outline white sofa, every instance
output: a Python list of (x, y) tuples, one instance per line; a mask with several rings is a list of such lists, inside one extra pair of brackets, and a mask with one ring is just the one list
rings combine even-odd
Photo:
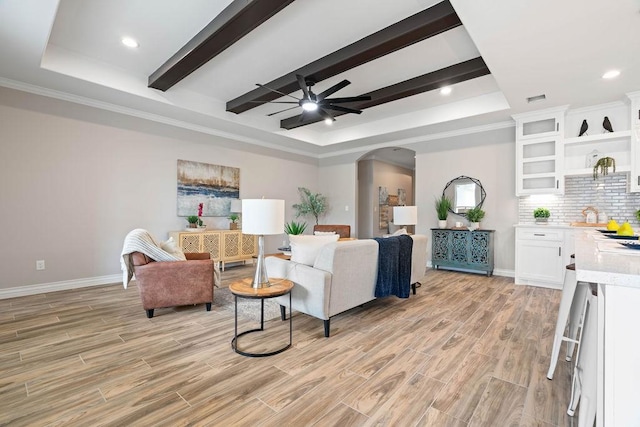
[[(378, 243), (372, 239), (359, 240), (343, 241), (328, 244), (321, 249), (316, 258), (313, 266), (306, 265), (273, 257), (267, 257), (265, 261), (269, 276), (286, 278), (294, 282), (292, 293), (292, 309), (323, 320), (325, 337), (330, 337), (330, 317), (375, 299), (375, 290), (377, 278), (378, 252)], [(411, 281), (414, 295), (416, 283), (424, 276), (427, 258), (427, 237), (423, 235), (413, 235)], [(289, 297), (285, 296), (276, 299), (281, 306), (283, 318), (285, 309), (289, 304)]]

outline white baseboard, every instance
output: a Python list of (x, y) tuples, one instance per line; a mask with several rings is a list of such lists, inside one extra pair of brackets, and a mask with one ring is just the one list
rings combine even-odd
[[(494, 269), (493, 274), (493, 275), (505, 277), (515, 277), (515, 271), (513, 270), (499, 269)], [(432, 265), (431, 261), (427, 261), (427, 268), (433, 268)], [(470, 270), (464, 270), (465, 273), (466, 272), (473, 272)], [(450, 270), (453, 271), (455, 270)]]
[(31, 295), (81, 288), (122, 282), (122, 274), (113, 274), (115, 275), (102, 276), (69, 280), (65, 281), (54, 282), (30, 285), (4, 289), (0, 289), (0, 299), (4, 299)]

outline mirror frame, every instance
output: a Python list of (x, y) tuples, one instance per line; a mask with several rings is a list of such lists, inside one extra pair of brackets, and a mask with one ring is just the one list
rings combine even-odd
[[(486, 192), (481, 184), (480, 180), (466, 176), (462, 175), (449, 181), (445, 186), (442, 193), (443, 197), (445, 197), (446, 189), (453, 185), (456, 181), (461, 180), (469, 180), (479, 186), (481, 199), (479, 203), (474, 208), (481, 208), (486, 198)], [(466, 213), (458, 213), (453, 210), (453, 206), (449, 207), (449, 212), (466, 218), (467, 214)]]

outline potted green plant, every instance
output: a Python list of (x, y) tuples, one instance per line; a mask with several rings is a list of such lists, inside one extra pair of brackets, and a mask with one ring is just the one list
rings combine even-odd
[(299, 187), (298, 190), (300, 194), (301, 202), (291, 206), (296, 210), (296, 217), (310, 215), (314, 217), (316, 225), (318, 224), (320, 216), (326, 212), (328, 207), (326, 197), (319, 193), (313, 193), (308, 189), (303, 187)]
[(548, 218), (550, 217), (550, 211), (546, 208), (540, 207), (542, 208), (537, 208), (533, 211), (533, 215), (536, 223), (540, 223), (545, 224), (548, 222)]
[(435, 208), (437, 213), (438, 219), (438, 226), (441, 230), (447, 227), (447, 219), (448, 213), (451, 207), (451, 200), (449, 199), (443, 194), (440, 198), (436, 198), (435, 203)]
[(637, 211), (636, 212), (636, 216), (639, 223), (640, 221), (640, 210), (639, 210)]
[(485, 213), (480, 207), (476, 207), (467, 211), (466, 216), (470, 223), (469, 228), (472, 231), (478, 229), (480, 226), (480, 221), (485, 217)]
[(298, 235), (303, 234), (307, 226), (306, 222), (300, 222), (298, 223), (294, 221), (285, 224), (285, 226), (284, 230), (286, 234), (291, 235)]
[(229, 220), (231, 221), (229, 225), (229, 229), (232, 230), (237, 230), (238, 226), (237, 222), (239, 218), (239, 215), (236, 213), (231, 213), (228, 217)]
[(189, 223), (188, 228), (197, 228), (198, 220), (199, 220), (198, 216), (194, 215), (192, 215), (187, 217), (188, 225)]

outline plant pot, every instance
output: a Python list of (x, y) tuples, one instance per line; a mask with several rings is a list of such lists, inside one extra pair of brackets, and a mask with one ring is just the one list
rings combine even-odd
[(232, 230), (237, 230), (238, 228), (238, 224), (234, 222), (233, 222), (229, 224), (229, 229)]
[(480, 222), (470, 222), (468, 228), (471, 232), (472, 231), (476, 230), (480, 228)]
[(537, 224), (547, 224), (548, 222), (548, 218), (535, 218), (536, 225)]
[(447, 220), (439, 220), (438, 223), (438, 227), (441, 229), (443, 229), (447, 228)]
[(197, 224), (195, 223), (189, 223), (187, 227), (190, 228), (197, 228)]

